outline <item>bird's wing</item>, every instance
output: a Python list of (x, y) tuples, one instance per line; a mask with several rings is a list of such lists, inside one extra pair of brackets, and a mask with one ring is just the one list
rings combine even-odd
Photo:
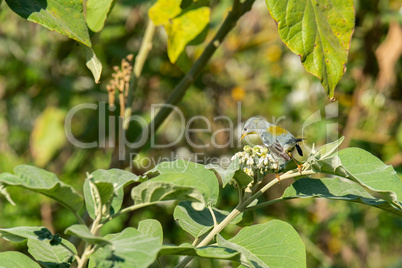
[(264, 144), (268, 149), (273, 156), (284, 160), (287, 161), (288, 161), (291, 159), (289, 155), (288, 155), (280, 144), (279, 141), (266, 135), (262, 135), (261, 137)]

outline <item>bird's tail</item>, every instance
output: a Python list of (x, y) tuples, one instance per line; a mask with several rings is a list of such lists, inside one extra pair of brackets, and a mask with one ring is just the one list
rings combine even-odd
[(297, 142), (295, 146), (296, 146), (297, 151), (300, 156), (303, 156), (303, 152), (299, 144), (297, 143), (302, 141), (306, 139), (304, 138), (296, 138), (296, 142)]

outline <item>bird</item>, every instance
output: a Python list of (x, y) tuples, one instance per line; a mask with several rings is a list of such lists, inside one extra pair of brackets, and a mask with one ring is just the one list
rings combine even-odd
[(299, 138), (295, 138), (290, 132), (285, 129), (275, 125), (269, 122), (262, 117), (258, 116), (254, 116), (247, 120), (242, 131), (242, 135), (240, 139), (241, 140), (246, 136), (252, 134), (258, 134), (260, 137), (264, 145), (269, 149), (271, 153), (277, 157), (279, 157), (287, 162), (292, 158), (295, 162), (301, 174), (301, 167), (293, 157), (291, 153), (295, 148), (300, 156), (303, 156), (303, 151), (298, 143), (305, 139)]

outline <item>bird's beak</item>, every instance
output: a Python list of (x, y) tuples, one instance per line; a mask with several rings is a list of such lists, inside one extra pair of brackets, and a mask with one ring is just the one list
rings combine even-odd
[(241, 137), (239, 141), (240, 141), (246, 136), (249, 134), (251, 134), (246, 132), (245, 132)]

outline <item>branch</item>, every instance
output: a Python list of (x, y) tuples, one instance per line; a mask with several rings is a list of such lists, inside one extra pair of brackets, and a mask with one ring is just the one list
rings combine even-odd
[[(213, 238), (218, 234), (237, 216), (247, 210), (247, 206), (248, 206), (262, 194), (266, 191), (271, 187), (280, 181), (292, 178), (301, 176), (298, 170), (292, 170), (281, 175), (279, 179), (277, 178), (271, 181), (262, 188), (256, 193), (242, 202), (239, 203), (236, 207), (221, 223), (214, 227), (210, 233), (195, 247), (202, 247), (208, 245)], [(186, 256), (175, 268), (183, 268), (192, 260), (193, 256)], [(302, 175), (308, 175), (315, 174), (315, 172), (310, 170), (302, 172)]]
[(136, 155), (149, 144), (150, 139), (153, 133), (155, 133), (171, 112), (172, 108), (170, 107), (177, 105), (182, 99), (190, 85), (191, 85), (201, 72), (216, 50), (223, 41), (226, 36), (235, 26), (240, 17), (250, 10), (255, 0), (246, 0), (244, 3), (240, 4), (238, 0), (235, 0), (232, 9), (214, 37), (208, 45), (189, 71), (175, 88), (163, 107), (147, 127), (148, 128), (147, 137), (147, 142), (138, 148), (126, 148), (125, 156), (123, 160), (117, 160), (112, 158), (112, 162), (110, 164), (110, 168), (119, 168), (123, 169), (129, 166), (132, 154)]

